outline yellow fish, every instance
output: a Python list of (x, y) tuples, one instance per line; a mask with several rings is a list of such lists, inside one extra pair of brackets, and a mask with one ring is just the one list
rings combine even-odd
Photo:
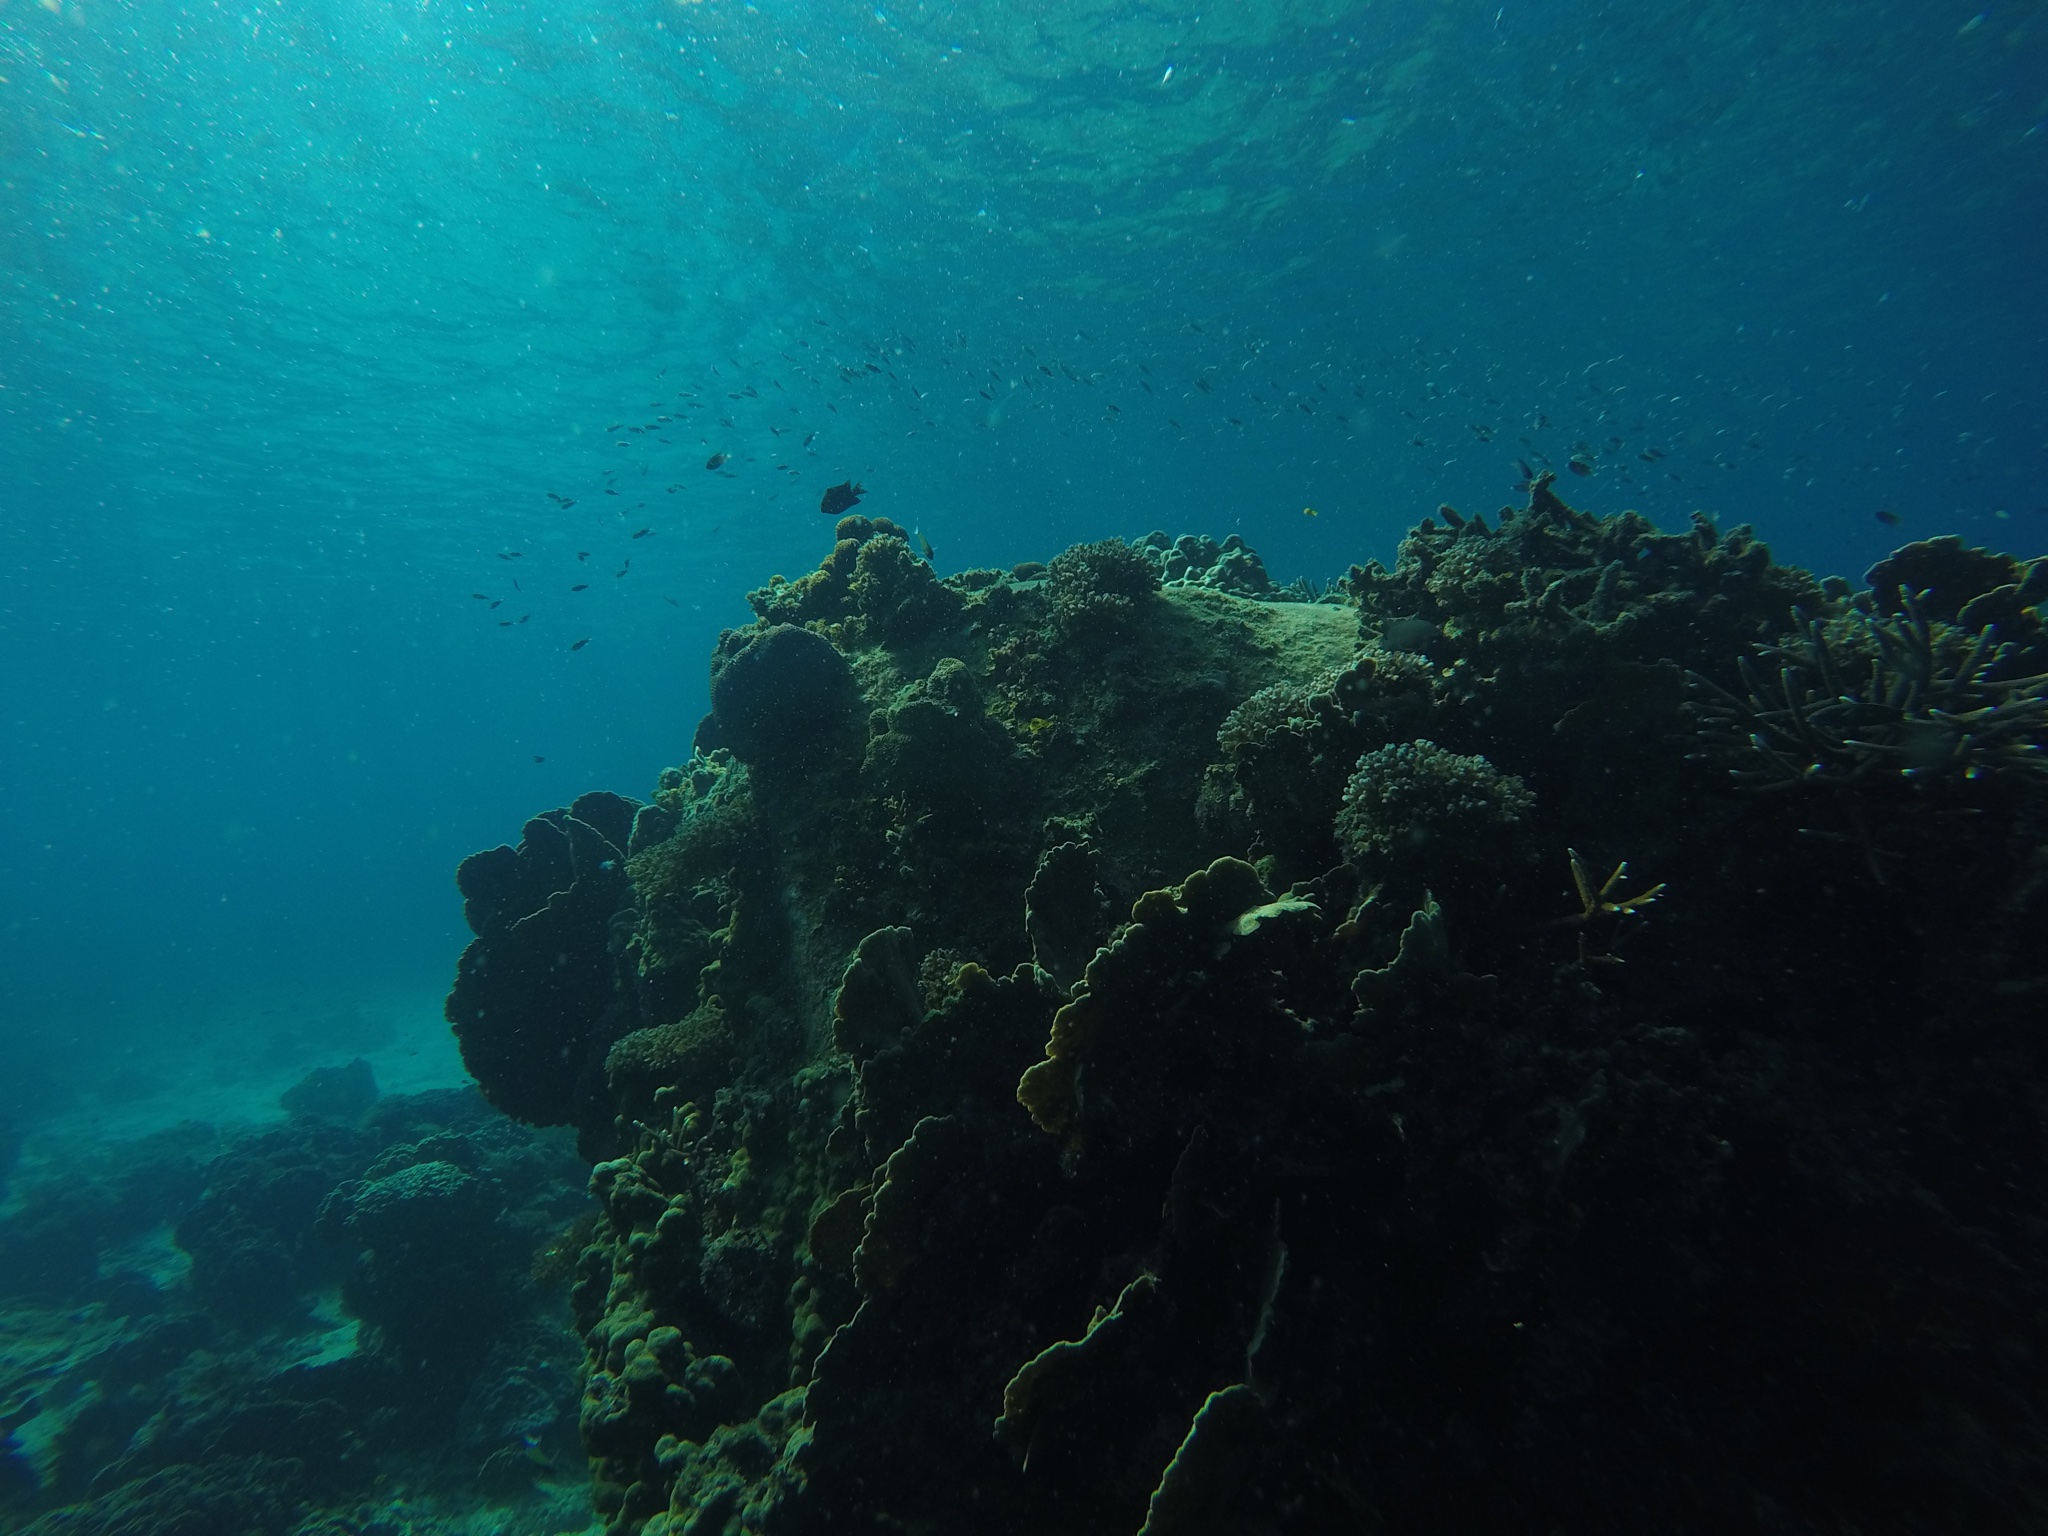
[(1026, 728), (1034, 736), (1053, 726), (1054, 722), (1046, 717), (1034, 717), (1026, 722)]
[(1305, 506), (1303, 509), (1303, 515), (1312, 518), (1319, 516), (1317, 509), (1311, 506)]

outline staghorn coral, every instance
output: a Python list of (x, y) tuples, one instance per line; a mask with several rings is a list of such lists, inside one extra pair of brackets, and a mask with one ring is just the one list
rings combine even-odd
[(1776, 666), (1770, 679), (1749, 656), (1740, 659), (1743, 695), (1692, 674), (1703, 736), (1735, 781), (1755, 789), (1862, 788), (1902, 781), (1974, 780), (1993, 775), (2048, 776), (2048, 674), (2008, 676), (2018, 648), (1989, 625), (1975, 631), (1927, 615), (1923, 594), (1899, 592), (1900, 611), (1876, 616), (1852, 610), (1834, 619), (1808, 618), (1802, 634), (1757, 650), (1757, 657)]

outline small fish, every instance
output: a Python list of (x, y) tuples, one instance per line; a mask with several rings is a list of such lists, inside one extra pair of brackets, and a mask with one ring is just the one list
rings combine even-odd
[(803, 439), (802, 446), (809, 447), (815, 440), (818, 435), (816, 431), (811, 431)]
[(483, 593), (471, 593), (472, 599), (488, 601), (488, 595)]
[(580, 592), (588, 589), (589, 583), (581, 583), (572, 586), (570, 590), (573, 592)]
[(521, 616), (516, 622), (523, 625), (531, 619), (531, 613), (521, 615)]
[(541, 755), (534, 755), (532, 761), (536, 764), (543, 764), (547, 759)]
[(915, 535), (924, 559), (928, 564), (933, 562), (935, 557), (933, 548), (929, 540), (918, 530)]
[(1902, 521), (1901, 516), (1892, 510), (1880, 508), (1875, 511), (1874, 515), (1876, 520), (1881, 524), (1892, 527), (1899, 526)]
[(857, 504), (865, 493), (863, 485), (848, 481), (827, 488), (821, 497), (820, 514), (836, 516), (847, 511)]
[(576, 557), (580, 563), (587, 560), (589, 552), (585, 551), (578, 551)]
[(494, 600), (489, 603), (489, 610), (493, 610), (502, 605), (503, 599), (498, 600)]
[(664, 601), (671, 606), (680, 607), (680, 603), (675, 599), (664, 595)]
[(572, 652), (579, 651), (589, 643), (589, 636), (572, 643), (569, 648)]
[(622, 493), (614, 488), (606, 487), (603, 494), (616, 496)]
[(514, 587), (515, 591), (519, 591), (523, 592), (523, 589), (515, 578), (512, 583)]
[(1517, 465), (1521, 472), (1525, 486), (1536, 478), (1535, 472), (1525, 460), (1517, 459)]
[(512, 627), (514, 621), (498, 621), (498, 627)]
[(562, 498), (556, 493), (546, 492), (547, 498), (561, 504)]
[(1315, 518), (1319, 516), (1318, 510), (1311, 506), (1305, 506), (1302, 510), (1304, 516), (1311, 518)]
[(500, 552), (497, 557), (502, 560), (512, 560), (522, 558), (522, 552), (518, 551), (512, 551), (508, 552)]
[(617, 572), (615, 572), (615, 577), (624, 577), (630, 568), (630, 557), (628, 557)]
[(636, 540), (651, 535), (653, 531), (650, 527), (644, 527), (631, 535), (632, 538)]
[(722, 467), (729, 460), (729, 455), (724, 452), (715, 452), (705, 460), (705, 469), (715, 471)]
[(560, 505), (565, 509), (572, 507), (577, 504), (576, 498), (566, 498), (561, 501)]
[(621, 429), (623, 424), (609, 424), (605, 430), (608, 433), (615, 432)]
[(1052, 727), (1055, 722), (1047, 717), (1033, 717), (1025, 722), (1026, 729), (1035, 736)]
[(1595, 471), (1591, 460), (1581, 454), (1574, 454), (1568, 461), (1568, 468), (1573, 474), (1581, 476), (1589, 476)]

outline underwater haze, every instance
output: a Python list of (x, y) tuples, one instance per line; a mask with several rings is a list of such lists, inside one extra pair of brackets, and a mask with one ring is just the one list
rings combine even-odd
[[(747, 591), (812, 569), (833, 544), (821, 497), (850, 484), (943, 574), (1043, 561), (1082, 541), (1235, 534), (1311, 596), (1445, 505), (1491, 518), (1542, 481), (1590, 514), (1751, 526), (1778, 560), (1855, 581), (1897, 544), (1945, 535), (2031, 558), (2048, 533), (2048, 4), (1291, 0), (1199, 4), (644, 0), (0, 0), (0, 703), (0, 1175), (32, 1215), (34, 1183), (115, 1137), (172, 1136), (192, 1179), (135, 1200), (216, 1199), (211, 1163), (314, 1073), (370, 1062), (389, 1120), (311, 1158), (329, 1182), (364, 1178), (378, 1146), (460, 1134), (491, 1152), (416, 1167), (524, 1169), (534, 1244), (579, 1212), (581, 1167), (551, 1131), (519, 1144), (476, 1105), (441, 1004), (469, 938), (455, 865), (588, 790), (651, 798), (661, 770), (690, 760), (720, 633), (752, 621)], [(462, 1408), (499, 1480), (526, 1498), (519, 1456), (561, 1484), (545, 1514), (506, 1495), (503, 1529), (580, 1529), (574, 1343), (514, 1411)], [(138, 1424), (61, 1445), (77, 1415), (27, 1437), (61, 1370), (37, 1366), (0, 1411), (11, 1440), (0, 1523), (79, 1500)], [(116, 1267), (105, 1253), (19, 1282), (43, 1306), (81, 1303)], [(130, 1265), (169, 1289), (204, 1242), (182, 1231)], [(352, 1293), (308, 1361), (377, 1303)], [(372, 1199), (326, 1221), (373, 1232)]]

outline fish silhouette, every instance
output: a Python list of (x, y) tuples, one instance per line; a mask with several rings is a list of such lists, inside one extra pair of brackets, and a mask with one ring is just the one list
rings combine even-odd
[(826, 488), (821, 498), (820, 509), (821, 514), (836, 516), (845, 512), (857, 504), (865, 493), (862, 485), (849, 481)]

